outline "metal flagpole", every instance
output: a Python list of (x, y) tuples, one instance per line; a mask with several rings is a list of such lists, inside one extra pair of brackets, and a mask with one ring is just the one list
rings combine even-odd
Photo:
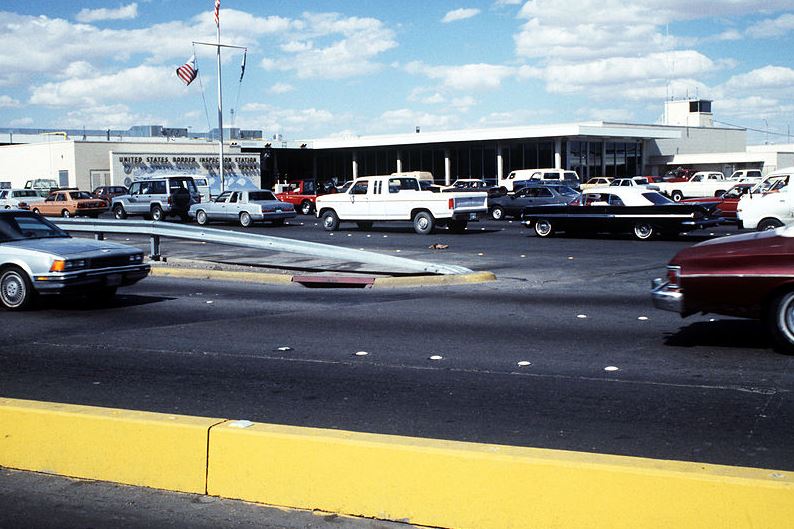
[(223, 132), (222, 113), (222, 93), (221, 70), (221, 44), (219, 19), (216, 17), (217, 25), (217, 81), (218, 103), (218, 116), (219, 138), (219, 166), (220, 188), (221, 194), (225, 191), (224, 168)]

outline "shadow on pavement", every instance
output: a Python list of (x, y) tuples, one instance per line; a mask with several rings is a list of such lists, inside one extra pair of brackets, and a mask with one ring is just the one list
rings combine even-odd
[(699, 346), (737, 348), (770, 349), (774, 346), (762, 322), (755, 320), (725, 319), (716, 321), (697, 322), (682, 328), (676, 333), (668, 335), (665, 340), (665, 345), (679, 347), (694, 347)]

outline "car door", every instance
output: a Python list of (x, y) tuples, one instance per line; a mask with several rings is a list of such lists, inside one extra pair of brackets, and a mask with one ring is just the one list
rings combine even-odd
[(211, 205), (210, 210), (208, 213), (209, 218), (213, 220), (228, 220), (227, 203), (231, 195), (231, 191), (226, 191), (219, 195)]
[(369, 204), (369, 193), (371, 188), (369, 179), (362, 179), (357, 181), (351, 188), (348, 193), (349, 202), (344, 202), (339, 213), (340, 218), (353, 219), (366, 219), (370, 217)]
[(228, 200), (226, 204), (226, 208), (225, 215), (228, 220), (234, 220), (239, 218), (240, 210), (240, 193), (235, 191), (231, 193)]

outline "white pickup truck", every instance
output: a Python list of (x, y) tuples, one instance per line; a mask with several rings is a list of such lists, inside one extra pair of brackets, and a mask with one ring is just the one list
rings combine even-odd
[(659, 191), (669, 196), (673, 201), (677, 202), (685, 198), (720, 196), (733, 186), (733, 182), (727, 180), (724, 175), (720, 172), (701, 171), (694, 174), (688, 181), (682, 182), (660, 182), (656, 184), (659, 188)]
[(475, 221), (485, 216), (487, 212), (487, 192), (450, 192), (440, 193), (425, 189), (417, 177), (404, 174), (358, 177), (346, 192), (318, 196), (316, 203), (316, 213), (326, 231), (333, 231), (338, 229), (340, 223), (345, 221), (356, 222), (361, 229), (369, 229), (375, 221), (412, 221), (417, 234), (431, 234), (436, 226), (446, 225), (453, 232), (460, 233), (464, 231), (469, 221)]

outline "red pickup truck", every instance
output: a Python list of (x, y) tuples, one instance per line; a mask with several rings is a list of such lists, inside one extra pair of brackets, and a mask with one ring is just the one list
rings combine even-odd
[(335, 186), (331, 185), (326, 186), (314, 180), (296, 180), (290, 181), (286, 190), (275, 195), (278, 200), (293, 204), (295, 208), (303, 214), (308, 215), (315, 211), (315, 205), (317, 196), (336, 192)]

